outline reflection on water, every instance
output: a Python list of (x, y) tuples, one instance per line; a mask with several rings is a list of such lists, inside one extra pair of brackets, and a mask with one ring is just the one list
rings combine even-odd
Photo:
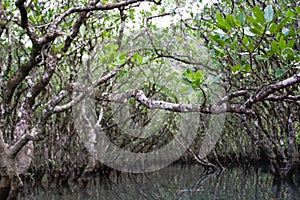
[(41, 187), (37, 188), (26, 188), (21, 195), (21, 199), (48, 200), (64, 200), (85, 199), (90, 200), (107, 199), (111, 200), (126, 199), (144, 200), (145, 199), (192, 199), (214, 200), (241, 199), (266, 199), (270, 200), (281, 199), (300, 199), (299, 191), (299, 187), (287, 183), (275, 184), (272, 174), (264, 173), (260, 170), (245, 170), (241, 168), (228, 169), (221, 173), (216, 173), (207, 175), (203, 174), (203, 170), (200, 166), (196, 165), (183, 166), (179, 165), (173, 165), (159, 171), (143, 174), (124, 174), (118, 175), (112, 174), (109, 178), (97, 177), (91, 180), (85, 191), (80, 191), (74, 187), (45, 190)]

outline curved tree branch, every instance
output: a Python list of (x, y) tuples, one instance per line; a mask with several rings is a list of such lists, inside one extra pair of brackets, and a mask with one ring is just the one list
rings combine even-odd
[(110, 10), (118, 8), (120, 8), (131, 5), (136, 3), (141, 2), (148, 1), (146, 0), (128, 0), (126, 1), (114, 3), (109, 3), (102, 5), (96, 5), (90, 4), (86, 6), (82, 6), (74, 7), (70, 8), (57, 17), (53, 22), (51, 26), (51, 29), (55, 30), (60, 22), (62, 21), (68, 16), (74, 13), (81, 12), (85, 12), (102, 10), (102, 11), (106, 10)]
[(282, 89), (295, 84), (300, 83), (300, 74), (295, 74), (295, 75), (291, 77), (277, 83), (271, 84), (258, 90), (259, 91), (252, 95), (251, 95), (249, 99), (246, 101), (244, 105), (248, 108), (249, 108), (254, 104), (259, 101), (261, 101), (268, 97), (271, 94)]
[(145, 106), (150, 109), (158, 109), (167, 110), (175, 112), (181, 112), (185, 113), (190, 112), (197, 112), (211, 114), (218, 114), (227, 112), (238, 113), (250, 114), (254, 114), (254, 111), (252, 109), (248, 109), (244, 106), (240, 104), (236, 104), (226, 105), (225, 103), (221, 105), (210, 105), (188, 104), (179, 104), (156, 100), (146, 97), (145, 93), (141, 90), (129, 90), (122, 93), (104, 93), (100, 96), (96, 96), (96, 98), (101, 100), (119, 103), (125, 103), (129, 98), (134, 97), (138, 101)]

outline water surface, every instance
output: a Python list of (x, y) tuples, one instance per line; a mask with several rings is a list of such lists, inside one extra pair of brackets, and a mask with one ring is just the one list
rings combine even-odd
[(241, 168), (236, 168), (228, 169), (221, 173), (205, 174), (203, 168), (198, 165), (173, 165), (158, 171), (142, 174), (127, 174), (123, 173), (119, 174), (113, 173), (109, 178), (95, 177), (90, 181), (85, 191), (78, 190), (76, 186), (67, 188), (45, 189), (41, 187), (31, 188), (25, 188), (21, 195), (21, 199), (48, 200), (73, 200), (78, 199), (96, 200), (100, 199), (115, 200), (132, 200), (138, 200), (175, 199), (206, 200), (259, 199), (277, 200), (278, 199), (300, 199), (299, 190), (299, 186), (292, 185), (285, 183), (278, 184), (270, 173), (264, 172), (260, 169), (256, 170), (254, 169), (248, 170)]

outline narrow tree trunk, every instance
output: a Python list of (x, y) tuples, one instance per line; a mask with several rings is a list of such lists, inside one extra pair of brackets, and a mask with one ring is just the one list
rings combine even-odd
[(3, 136), (1, 130), (0, 133), (0, 177), (0, 200), (5, 200), (8, 198), (10, 189), (11, 189), (11, 181), (7, 173), (6, 158), (6, 153), (7, 149), (4, 142)]
[(294, 174), (295, 175), (294, 179), (297, 184), (300, 185), (300, 162), (299, 162), (295, 165), (295, 169)]
[(20, 188), (20, 177), (18, 176), (13, 176), (15, 177), (11, 178), (11, 187), (9, 193), (8, 199), (6, 200), (17, 200), (18, 195)]
[(8, 176), (1, 176), (0, 187), (0, 199), (3, 200), (15, 200), (17, 199), (20, 187), (20, 180), (19, 176), (13, 176), (12, 178)]
[(9, 194), (11, 187), (11, 181), (8, 176), (1, 176), (0, 185), (0, 198), (1, 200), (5, 200), (8, 199)]
[(12, 149), (8, 149), (8, 145), (4, 141), (2, 133), (0, 131), (0, 173), (1, 177), (0, 186), (0, 200), (5, 200), (7, 199), (12, 200), (17, 199), (18, 194), (19, 190), (23, 185), (23, 183), (19, 176), (21, 174), (27, 171), (30, 165), (31, 159), (30, 155), (32, 151), (32, 147), (33, 147), (32, 143), (29, 143), (18, 152), (12, 151)]
[(288, 182), (293, 182), (293, 178), (298, 172), (299, 174), (299, 169), (300, 163), (299, 158), (298, 145), (296, 141), (296, 131), (293, 126), (294, 123), (293, 122), (296, 115), (297, 117), (297, 112), (296, 114), (292, 112), (291, 111), (288, 121), (288, 153), (290, 160), (290, 166), (287, 170), (285, 176)]

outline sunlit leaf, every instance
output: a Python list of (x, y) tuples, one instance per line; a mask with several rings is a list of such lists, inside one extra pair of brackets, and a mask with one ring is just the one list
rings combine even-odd
[(222, 17), (221, 13), (217, 13), (216, 16), (216, 18), (219, 24), (225, 25), (226, 22), (224, 18)]
[(263, 33), (261, 29), (254, 28), (250, 28), (250, 30), (253, 34), (254, 33), (258, 35), (262, 35)]
[(247, 72), (250, 72), (251, 70), (251, 66), (248, 64), (247, 64), (243, 66), (243, 70)]
[[(226, 33), (221, 29), (217, 29), (212, 32), (219, 34), (220, 35), (226, 35)], [(218, 36), (218, 38), (219, 38), (219, 37)]]
[(273, 9), (271, 5), (268, 5), (264, 10), (264, 18), (266, 22), (268, 22), (272, 21), (274, 14), (274, 13)]
[(296, 10), (298, 14), (299, 17), (300, 15), (300, 6), (296, 6)]
[(258, 20), (256, 20), (252, 17), (248, 15), (246, 15), (246, 19), (251, 23), (252, 27), (259, 29), (263, 29), (261, 25), (256, 21)]
[(225, 32), (227, 32), (227, 28), (225, 19), (222, 17), (221, 13), (217, 13), (216, 16), (218, 22), (217, 27), (218, 27), (224, 31)]
[(219, 46), (214, 45), (214, 47), (213, 45), (214, 49), (218, 51), (219, 53), (224, 54), (225, 54), (225, 50), (218, 47)]
[(283, 50), (286, 46), (286, 41), (285, 41), (283, 36), (281, 36), (278, 44), (279, 44), (280, 49)]
[(255, 17), (257, 22), (261, 24), (264, 24), (264, 15), (260, 7), (256, 6), (254, 6), (253, 9), (253, 13)]
[(126, 62), (123, 60), (118, 60), (113, 63), (115, 65), (122, 65)]
[(235, 21), (235, 19), (233, 15), (229, 14), (227, 14), (226, 17), (226, 23), (231, 27), (235, 27), (236, 26)]
[(251, 32), (249, 27), (245, 27), (247, 28), (244, 28), (244, 34), (248, 36), (256, 36), (256, 34), (255, 34), (252, 32)]
[(291, 18), (293, 15), (293, 13), (290, 9), (286, 11), (285, 15), (287, 18)]
[(237, 74), (241, 69), (241, 66), (237, 64), (238, 65), (231, 66), (231, 71), (232, 69), (233, 74)]
[(278, 29), (278, 25), (277, 25), (274, 23), (272, 23), (269, 28), (269, 30), (273, 35)]
[(278, 42), (272, 41), (271, 44), (271, 50), (274, 52), (278, 52), (279, 48), (278, 46)]
[(242, 25), (244, 23), (245, 19), (245, 13), (244, 12), (240, 12), (236, 17), (236, 18)]
[(287, 36), (289, 33), (290, 29), (288, 28), (283, 27), (282, 30), (282, 34), (283, 32), (284, 36)]
[(294, 46), (295, 40), (289, 40), (286, 46), (292, 48)]

